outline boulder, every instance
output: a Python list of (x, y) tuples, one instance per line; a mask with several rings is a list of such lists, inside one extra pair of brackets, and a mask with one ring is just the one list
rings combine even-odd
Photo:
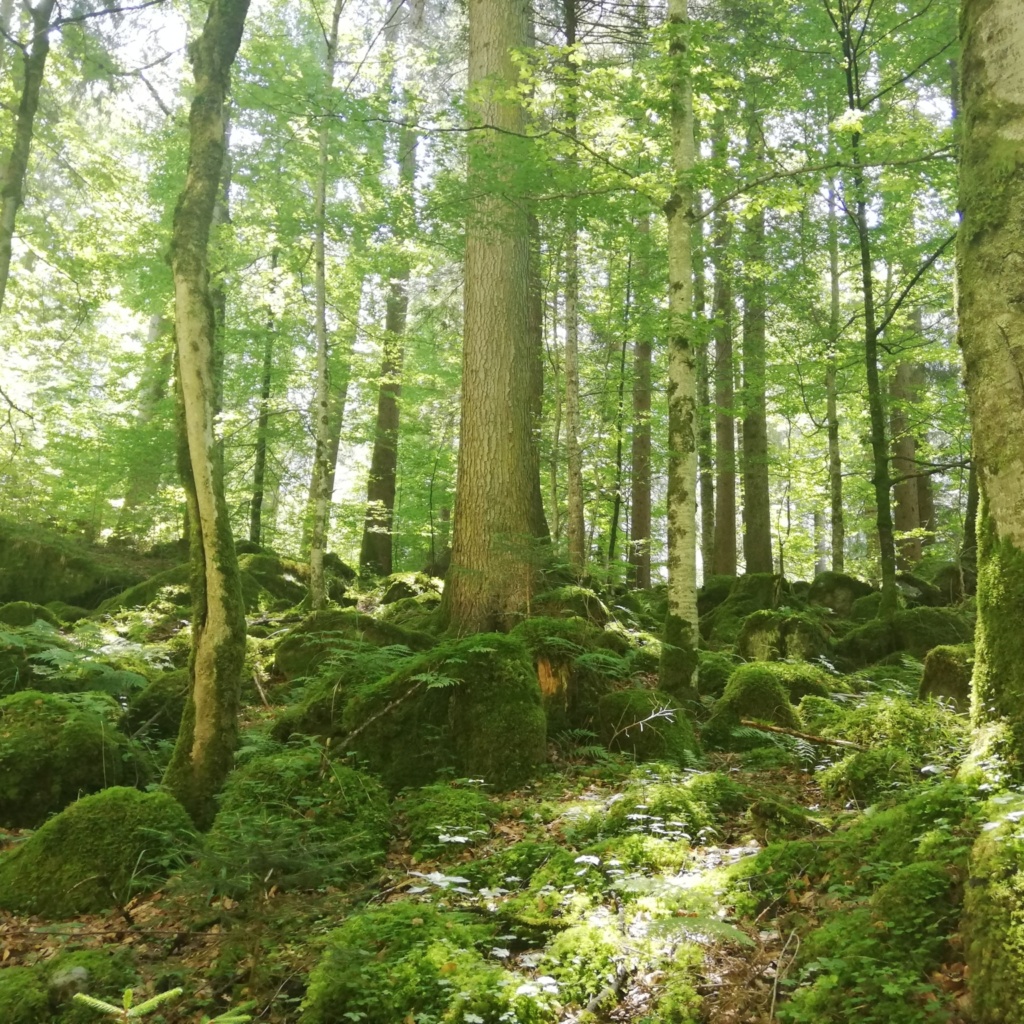
[(784, 577), (767, 573), (745, 575), (735, 579), (727, 597), (700, 619), (700, 634), (714, 648), (732, 645), (737, 641), (745, 619), (754, 613), (763, 610), (773, 610), (784, 604), (789, 594), (789, 587)]
[(810, 604), (829, 608), (837, 615), (845, 618), (851, 616), (854, 601), (872, 593), (873, 589), (869, 584), (845, 574), (829, 571), (816, 574), (806, 598)]
[(829, 641), (821, 625), (809, 615), (763, 610), (749, 616), (744, 620), (737, 641), (737, 652), (741, 658), (754, 661), (770, 661), (793, 660), (813, 661), (825, 656), (829, 650)]
[(947, 703), (960, 713), (967, 714), (970, 710), (972, 677), (974, 665), (974, 643), (957, 645), (942, 645), (932, 648), (925, 657), (919, 695), (921, 699), (935, 698)]
[(639, 761), (661, 761), (684, 767), (690, 767), (700, 752), (690, 720), (670, 694), (654, 690), (634, 688), (610, 692), (600, 699), (597, 711), (598, 734), (603, 744), (613, 751), (631, 754)]

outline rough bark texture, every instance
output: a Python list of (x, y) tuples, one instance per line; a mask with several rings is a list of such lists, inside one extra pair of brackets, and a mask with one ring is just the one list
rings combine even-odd
[(1024, 26), (1019, 3), (1008, 0), (965, 0), (962, 10), (962, 121), (961, 206), (963, 214), (958, 253), (960, 339), (963, 350), (981, 502), (978, 517), (978, 610), (973, 713), (976, 722), (1003, 721), (1008, 725), (1018, 772), (1024, 764), (1024, 542), (1024, 176)]
[(194, 612), (189, 694), (175, 749), (164, 781), (201, 828), (211, 823), (216, 809), (215, 796), (232, 764), (236, 741), (240, 680), (245, 650), (245, 620), (237, 560), (224, 496), (223, 473), (214, 424), (215, 372), (215, 321), (209, 286), (208, 243), (223, 164), (225, 133), (224, 112), (231, 66), (238, 49), (250, 0), (212, 0), (204, 30), (191, 49), (195, 88), (190, 115), (190, 148), (187, 178), (175, 212), (171, 254), (174, 280), (179, 393), (183, 431), (182, 466), (190, 513)]
[(24, 198), (24, 186), (34, 133), (34, 125), (46, 63), (50, 48), (50, 20), (56, 0), (41, 0), (35, 6), (29, 8), (34, 36), (22, 62), (23, 80), (16, 120), (13, 146), (0, 182), (0, 312), (2, 312), (9, 278), (17, 214)]
[(509, 137), (500, 133), (523, 133), (524, 121), (521, 105), (509, 95), (520, 78), (512, 53), (527, 44), (529, 24), (527, 5), (517, 0), (469, 0), (469, 114), (475, 123), (492, 125), (501, 132), (476, 132), (470, 138), (469, 177), (472, 200), (467, 222), (461, 426), (452, 559), (442, 608), (452, 630), (465, 633), (512, 626), (527, 610), (533, 585), (533, 490), (529, 252), (528, 212), (514, 195), (515, 160), (508, 151)]
[(670, 0), (668, 8), (669, 36), (673, 189), (666, 207), (668, 222), (669, 304), (668, 347), (669, 470), (668, 489), (668, 602), (661, 669), (661, 688), (684, 698), (696, 699), (694, 680), (697, 665), (696, 542), (697, 411), (696, 402), (696, 343), (692, 314), (693, 283), (692, 264), (692, 232), (694, 220), (693, 186), (690, 177), (695, 161), (692, 84), (690, 74), (689, 36), (690, 28), (687, 0)]
[(828, 202), (828, 225), (830, 279), (830, 308), (826, 373), (826, 414), (827, 422), (832, 572), (844, 573), (845, 524), (843, 500), (843, 485), (837, 386), (837, 368), (838, 350), (841, 332), (841, 316), (839, 240), (835, 190), (830, 187)]

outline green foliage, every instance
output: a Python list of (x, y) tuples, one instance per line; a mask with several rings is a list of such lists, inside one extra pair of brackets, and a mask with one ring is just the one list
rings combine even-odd
[(558, 980), (561, 1000), (566, 1003), (584, 1006), (614, 983), (616, 971), (623, 956), (621, 936), (617, 935), (614, 928), (591, 924), (579, 924), (559, 933), (546, 949), (544, 965), (545, 972)]
[(58, 918), (123, 905), (138, 891), (168, 876), (193, 850), (192, 824), (180, 805), (163, 792), (145, 793), (125, 787), (114, 787), (81, 799), (64, 810), (0, 859), (0, 908)]
[(239, 897), (255, 891), (309, 889), (343, 885), (364, 878), (382, 863), (388, 842), (389, 813), (385, 793), (377, 780), (331, 758), (328, 752), (313, 745), (286, 748), (247, 759), (230, 773), (220, 798), (219, 811), (205, 840), (198, 870), (220, 892)]
[(60, 625), (57, 618), (48, 608), (26, 601), (15, 601), (0, 606), (0, 623), (18, 627), (32, 626), (36, 621), (42, 621), (56, 628)]
[(704, 959), (703, 947), (693, 942), (684, 942), (678, 947), (672, 961), (666, 968), (661, 989), (656, 996), (654, 1016), (641, 1018), (641, 1024), (700, 1024), (702, 1000), (697, 988)]
[(38, 1024), (47, 1018), (50, 1009), (47, 989), (37, 972), (25, 967), (6, 967), (0, 974), (0, 1018), (7, 1024)]
[(439, 782), (414, 790), (408, 790), (401, 794), (395, 808), (404, 822), (404, 831), (410, 841), (412, 851), (419, 856), (432, 856), (460, 851), (485, 839), (499, 808), (476, 787), (464, 782), (458, 783)]
[(752, 663), (738, 667), (731, 675), (722, 696), (713, 705), (710, 717), (702, 729), (702, 739), (710, 746), (728, 746), (745, 745), (735, 731), (742, 719), (754, 719), (794, 729), (800, 729), (801, 720), (791, 702), (789, 689), (784, 680), (793, 667), (789, 666), (781, 670), (769, 663)]
[(732, 584), (727, 597), (701, 618), (700, 627), (701, 635), (710, 642), (714, 649), (735, 643), (743, 627), (744, 620), (755, 612), (778, 608), (789, 594), (789, 586), (783, 577), (765, 573), (744, 575), (736, 578)]
[(730, 676), (737, 666), (736, 660), (729, 655), (720, 652), (702, 651), (699, 653), (698, 676), (698, 691), (701, 697), (717, 698), (721, 696)]
[(600, 740), (611, 750), (631, 754), (639, 761), (665, 761), (684, 767), (692, 765), (700, 752), (690, 720), (679, 707), (679, 702), (668, 694), (656, 690), (629, 689), (609, 692), (599, 700), (597, 714)]
[(818, 621), (809, 615), (763, 609), (745, 617), (736, 642), (738, 655), (745, 660), (768, 661), (796, 660), (813, 661), (825, 656), (829, 650), (828, 638)]
[(96, 1019), (94, 1011), (74, 1000), (76, 995), (86, 990), (109, 992), (122, 991), (138, 979), (129, 949), (108, 949), (102, 950), (81, 950), (60, 954), (37, 968), (43, 975), (57, 1012), (54, 1024), (88, 1024)]
[(918, 776), (906, 752), (897, 746), (886, 746), (875, 749), (852, 753), (819, 774), (819, 781), (824, 793), (828, 796), (865, 805), (894, 790), (910, 785)]
[(948, 704), (961, 713), (966, 713), (970, 707), (971, 684), (974, 666), (974, 644), (944, 645), (933, 648), (925, 657), (919, 695), (920, 699), (935, 698)]

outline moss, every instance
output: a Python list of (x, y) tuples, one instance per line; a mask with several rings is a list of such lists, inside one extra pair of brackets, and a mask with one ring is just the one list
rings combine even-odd
[(997, 1024), (1024, 1019), (1024, 840), (1019, 823), (1024, 816), (1024, 798), (1002, 796), (990, 801), (985, 808), (986, 824), (970, 855), (970, 882), (966, 890), (963, 926), (967, 962), (971, 970), (972, 1007), (978, 1024)]
[(342, 885), (365, 877), (383, 862), (388, 840), (389, 815), (386, 795), (377, 779), (333, 760), (318, 747), (308, 746), (255, 756), (230, 773), (220, 798), (220, 806), (204, 845), (200, 871), (213, 879), (216, 890), (240, 897), (257, 888), (313, 889), (328, 885)]
[(578, 586), (562, 586), (537, 595), (532, 602), (532, 609), (535, 615), (554, 618), (569, 616), (582, 618), (601, 628), (612, 618), (606, 605), (594, 591)]
[(724, 602), (728, 597), (737, 578), (733, 575), (715, 575), (706, 579), (697, 594), (698, 616), (702, 618), (707, 615)]
[(974, 644), (936, 646), (926, 655), (919, 693), (920, 699), (937, 698), (947, 703), (960, 713), (967, 713), (970, 709), (971, 683), (974, 665)]
[(813, 661), (825, 655), (829, 652), (829, 641), (820, 624), (807, 615), (761, 610), (750, 615), (744, 621), (737, 640), (737, 651), (740, 657), (746, 660), (768, 661), (791, 660)]
[(47, 603), (46, 608), (63, 624), (72, 624), (88, 617), (91, 613), (88, 609), (78, 606), (68, 604), (61, 601), (53, 601)]
[(106, 948), (102, 950), (83, 950), (59, 954), (39, 968), (46, 981), (55, 1013), (52, 1024), (94, 1024), (97, 1019), (95, 1010), (73, 1000), (74, 993), (82, 992), (119, 1006), (124, 989), (134, 985), (138, 978), (129, 950)]
[(698, 656), (692, 625), (670, 612), (666, 615), (661, 661), (659, 667), (659, 687), (690, 707), (697, 703), (696, 679)]
[(793, 804), (767, 796), (761, 796), (753, 801), (748, 808), (748, 815), (754, 836), (763, 844), (803, 836), (820, 829), (820, 823), (816, 820), (804, 809)]
[(483, 634), (447, 642), (379, 681), (355, 692), (345, 708), (344, 726), (353, 736), (351, 747), (379, 773), (392, 791), (431, 782), (442, 769), (453, 769), (461, 777), (481, 777), (498, 790), (512, 788), (529, 778), (546, 757), (546, 724), (537, 677), (527, 649), (518, 637), (499, 634)]
[(4, 909), (52, 917), (62, 917), (102, 910), (126, 901), (153, 881), (165, 878), (191, 846), (191, 823), (183, 808), (164, 792), (145, 793), (126, 787), (113, 787), (76, 801), (0, 859), (0, 904)]
[(408, 629), (429, 633), (436, 633), (440, 628), (440, 618), (437, 613), (442, 601), (441, 594), (432, 590), (414, 597), (403, 598), (382, 606), (377, 613), (377, 619)]
[(268, 553), (249, 553), (240, 555), (238, 562), (240, 570), (250, 575), (257, 584), (274, 598), (290, 606), (298, 604), (306, 598), (309, 571), (306, 565)]
[(33, 828), (42, 824), (50, 814), (61, 809), (82, 793), (90, 793), (126, 779), (128, 743), (118, 729), (121, 710), (115, 699), (103, 694), (55, 695), (26, 690), (0, 700), (0, 827)]
[(727, 598), (702, 617), (700, 623), (700, 633), (715, 649), (731, 645), (736, 642), (746, 618), (757, 611), (777, 609), (789, 595), (789, 586), (783, 577), (768, 573), (745, 574), (735, 579)]
[(840, 617), (850, 617), (855, 601), (872, 594), (872, 588), (867, 583), (845, 574), (829, 571), (816, 574), (806, 598), (810, 604), (827, 607)]
[(188, 669), (178, 669), (161, 675), (147, 686), (130, 696), (125, 719), (126, 728), (133, 736), (141, 731), (147, 737), (161, 739), (172, 739), (177, 735), (186, 701), (189, 683)]
[(829, 797), (855, 802), (862, 805), (871, 804), (880, 797), (912, 783), (918, 776), (906, 753), (896, 746), (887, 746), (876, 749), (852, 753), (819, 774), (818, 779), (824, 793)]
[(719, 746), (729, 742), (729, 733), (744, 719), (754, 719), (798, 730), (801, 724), (799, 716), (791, 701), (789, 690), (778, 670), (771, 663), (752, 663), (738, 667), (730, 677), (722, 696), (715, 702), (710, 716), (702, 731), (702, 737), (708, 744)]
[(933, 648), (939, 645), (965, 643), (972, 639), (973, 626), (961, 613), (947, 608), (918, 607), (898, 610), (890, 618), (873, 620), (851, 631), (836, 646), (836, 656), (851, 669), (877, 662), (897, 652), (906, 652), (921, 660)]
[(698, 692), (701, 697), (712, 697), (717, 698), (721, 696), (730, 676), (737, 666), (736, 660), (731, 656), (720, 652), (700, 651), (697, 678)]
[(380, 585), (382, 594), (380, 603), (385, 606), (404, 600), (431, 595), (433, 603), (440, 597), (442, 586), (441, 581), (421, 572), (408, 572), (404, 573), (395, 573), (385, 578)]
[(7, 967), (0, 972), (0, 1019), (6, 1024), (38, 1024), (49, 1019), (50, 1011), (48, 991), (39, 973), (28, 967)]
[(611, 750), (629, 753), (641, 761), (650, 760), (671, 762), (685, 767), (691, 764), (699, 751), (692, 725), (684, 712), (679, 709), (679, 702), (666, 693), (641, 689), (630, 689), (607, 693), (598, 704), (597, 722), (600, 739)]
[(402, 646), (415, 651), (426, 650), (436, 642), (434, 637), (402, 628), (398, 626), (352, 610), (324, 610), (312, 614), (294, 627), (282, 638), (275, 654), (275, 670), (288, 679), (310, 676), (331, 659), (335, 651), (355, 641), (380, 647), (391, 646)]
[(543, 972), (558, 980), (561, 1002), (584, 1007), (595, 997), (601, 994), (615, 975), (618, 963), (622, 955), (621, 938), (616, 927), (585, 923), (568, 928), (557, 935), (547, 948), (542, 965)]
[(500, 808), (476, 787), (441, 782), (417, 789), (405, 791), (396, 802), (395, 808), (401, 818), (405, 835), (409, 838), (412, 851), (420, 856), (460, 851), (482, 840), (488, 835), (492, 821), (497, 817)]
[(13, 601), (0, 606), (0, 623), (12, 626), (20, 627), (31, 626), (34, 622), (42, 621), (54, 627), (60, 626), (58, 618), (46, 607), (27, 601)]
[(865, 623), (877, 618), (881, 610), (881, 592), (873, 592), (854, 600), (849, 617), (856, 622)]
[(697, 1024), (704, 1019), (702, 1012), (703, 999), (698, 990), (703, 981), (704, 950), (698, 943), (684, 942), (676, 948), (672, 961), (665, 966), (660, 988), (656, 993), (654, 1006), (655, 1016), (647, 1019), (663, 1024)]
[[(159, 601), (181, 609), (191, 607), (192, 597), (190, 588), (191, 568), (189, 562), (163, 571), (136, 585), (102, 602), (97, 611), (102, 614), (114, 614), (123, 610), (150, 606)], [(240, 572), (243, 602), (246, 612), (255, 612), (268, 603), (267, 594), (254, 577), (247, 572)]]

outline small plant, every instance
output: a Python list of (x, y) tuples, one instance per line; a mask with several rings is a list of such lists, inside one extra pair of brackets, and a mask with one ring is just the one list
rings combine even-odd
[[(139, 1020), (149, 1015), (161, 1006), (178, 998), (183, 994), (183, 989), (175, 988), (159, 994), (135, 1006), (132, 988), (124, 990), (121, 1007), (82, 993), (75, 994), (74, 1000), (118, 1021), (126, 1022)], [(248, 1024), (253, 1018), (245, 1011), (255, 1004), (250, 1003), (228, 1011), (212, 1019), (204, 1015), (201, 1024)]]

